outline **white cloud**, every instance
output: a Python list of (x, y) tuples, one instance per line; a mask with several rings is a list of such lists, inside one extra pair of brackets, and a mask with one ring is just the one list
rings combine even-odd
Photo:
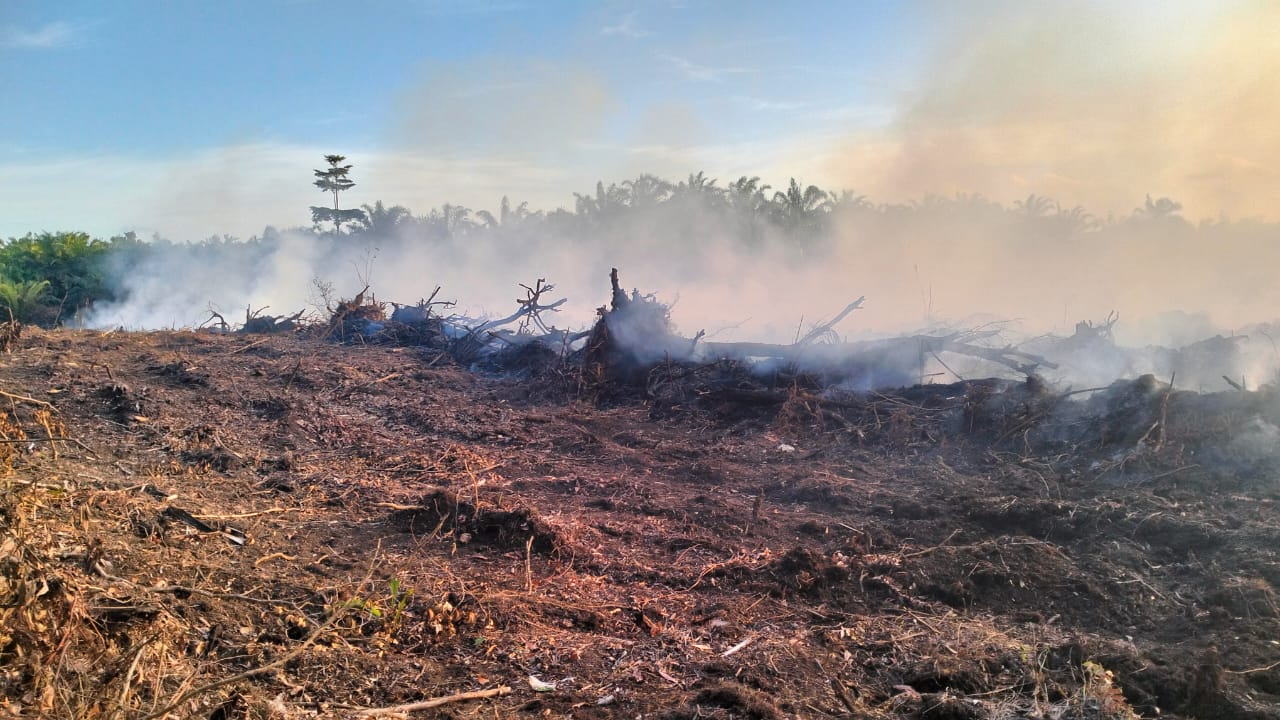
[(0, 29), (0, 47), (15, 49), (49, 49), (66, 46), (73, 41), (78, 32), (77, 28), (65, 22), (60, 21), (47, 24), (41, 27), (33, 29), (26, 29), (10, 26)]
[(613, 35), (618, 35), (633, 38), (639, 38), (650, 34), (636, 26), (637, 11), (632, 11), (624, 16), (616, 25), (608, 26), (601, 29), (601, 34), (606, 36)]
[(778, 101), (763, 98), (747, 96), (734, 96), (732, 99), (736, 102), (747, 106), (753, 110), (765, 112), (789, 112), (801, 109), (804, 105), (798, 102)]
[(659, 54), (658, 58), (666, 62), (690, 80), (705, 82), (720, 82), (728, 75), (745, 74), (751, 72), (749, 68), (737, 67), (714, 67), (699, 64), (682, 57), (668, 54)]

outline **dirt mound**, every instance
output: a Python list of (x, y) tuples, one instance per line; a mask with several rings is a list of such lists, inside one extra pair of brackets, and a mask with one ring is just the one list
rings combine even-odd
[(421, 497), (416, 506), (397, 508), (389, 521), (414, 534), (431, 527), (428, 534), (434, 536), (443, 532), (451, 534), (459, 542), (464, 544), (469, 542), (504, 549), (526, 548), (541, 555), (572, 553), (568, 543), (552, 526), (525, 506), (512, 509), (480, 508), (445, 489), (433, 488)]

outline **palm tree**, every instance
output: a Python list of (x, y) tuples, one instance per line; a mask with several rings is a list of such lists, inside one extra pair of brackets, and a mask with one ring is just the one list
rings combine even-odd
[(934, 193), (928, 193), (918, 200), (911, 200), (910, 207), (915, 213), (923, 215), (937, 215), (949, 212), (953, 204), (952, 200), (942, 195)]
[(486, 210), (477, 211), (476, 216), (488, 229), (508, 228), (521, 223), (537, 214), (529, 212), (529, 203), (525, 200), (513, 209), (509, 197), (504, 195), (500, 202), (499, 215), (497, 216)]
[(476, 225), (470, 220), (471, 210), (462, 206), (446, 203), (441, 206), (440, 211), (446, 233), (450, 237), (464, 234)]
[(715, 186), (718, 181), (714, 178), (708, 179), (704, 171), (700, 171), (695, 174), (691, 173), (688, 177), (687, 181), (683, 181), (679, 184), (693, 192), (713, 191), (718, 190)]
[(35, 309), (50, 287), (50, 282), (46, 280), (20, 281), (9, 281), (0, 279), (0, 311), (7, 318), (25, 322), (30, 321)]
[(737, 226), (737, 234), (744, 244), (751, 247), (758, 247), (764, 240), (766, 229), (766, 222), (770, 214), (770, 205), (765, 193), (771, 186), (762, 183), (759, 176), (742, 176), (729, 184), (724, 193), (731, 215), (729, 222)]
[(791, 178), (789, 185), (785, 191), (779, 191), (774, 194), (773, 203), (776, 212), (783, 225), (791, 229), (810, 230), (815, 229), (820, 219), (831, 208), (831, 199), (829, 194), (814, 185), (803, 187), (795, 178)]
[(1066, 210), (1060, 206), (1055, 217), (1063, 226), (1068, 235), (1099, 229), (1100, 221), (1082, 207), (1078, 205)]
[(361, 205), (366, 215), (362, 221), (365, 230), (375, 235), (388, 235), (412, 217), (411, 213), (407, 208), (397, 205), (388, 208), (379, 200), (372, 206), (367, 204)]
[(628, 190), (613, 183), (606, 189), (602, 182), (597, 182), (595, 197), (575, 193), (575, 210), (578, 215), (599, 221), (616, 216), (628, 205), (630, 198)]
[(695, 174), (689, 174), (688, 179), (677, 184), (674, 190), (676, 194), (684, 194), (697, 195), (705, 193), (719, 194), (723, 192), (721, 189), (716, 187), (717, 180), (713, 178), (708, 180), (704, 171), (700, 171)]
[(952, 201), (952, 211), (969, 220), (980, 222), (998, 222), (1006, 216), (1006, 209), (998, 203), (986, 197), (980, 193), (956, 193)]
[(838, 196), (833, 193), (830, 196), (831, 208), (834, 210), (860, 210), (869, 209), (873, 207), (868, 198), (864, 195), (855, 194), (852, 190), (845, 189), (840, 191)]
[(717, 180), (706, 176), (705, 172), (689, 174), (687, 179), (683, 180), (672, 186), (669, 201), (678, 205), (681, 211), (695, 208), (718, 210), (724, 209), (726, 203), (726, 190), (717, 186)]
[(1161, 197), (1155, 200), (1148, 194), (1145, 199), (1144, 207), (1136, 209), (1134, 214), (1152, 219), (1182, 219), (1177, 215), (1182, 209), (1182, 204), (1167, 197)]
[(669, 198), (672, 193), (673, 187), (670, 183), (651, 174), (641, 174), (637, 179), (624, 181), (622, 185), (628, 191), (631, 207), (637, 209), (646, 209), (651, 208)]
[(417, 222), (425, 229), (428, 236), (439, 240), (448, 240), (463, 236), (476, 227), (475, 223), (470, 220), (471, 211), (464, 207), (447, 203), (436, 209), (432, 209), (429, 215), (419, 218)]
[(730, 184), (726, 193), (731, 206), (740, 212), (754, 214), (760, 211), (768, 202), (764, 192), (772, 188), (767, 184), (761, 184), (761, 179), (757, 176), (749, 177), (743, 176)]
[(1029, 219), (1041, 218), (1049, 215), (1051, 211), (1059, 208), (1056, 202), (1044, 196), (1029, 194), (1025, 200), (1018, 200), (1014, 202), (1014, 209), (1017, 214)]

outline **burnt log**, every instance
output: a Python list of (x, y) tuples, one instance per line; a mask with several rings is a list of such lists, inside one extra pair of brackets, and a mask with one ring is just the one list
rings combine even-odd
[[(264, 307), (256, 311), (247, 306), (245, 324), (235, 332), (242, 334), (266, 334), (292, 332), (299, 329), (299, 323), (306, 310), (287, 316), (275, 316), (262, 314), (268, 308)], [(215, 317), (222, 318), (214, 313)]]
[(731, 360), (787, 366), (799, 372), (821, 375), (829, 382), (844, 382), (863, 388), (902, 386), (922, 381), (928, 361), (947, 353), (975, 358), (1030, 376), (1042, 368), (1057, 368), (1055, 364), (1043, 357), (1008, 346), (998, 347), (976, 344), (995, 335), (990, 332), (959, 332), (942, 335), (918, 335), (859, 342), (819, 342), (823, 338), (833, 338), (835, 326), (864, 304), (865, 297), (859, 297), (834, 316), (790, 344), (751, 342), (716, 342), (704, 340), (701, 332), (689, 339), (672, 332), (668, 307), (652, 297), (633, 290), (629, 295), (622, 289), (616, 268), (610, 272), (611, 307), (598, 309), (599, 317), (588, 343), (583, 375), (598, 381), (634, 382), (656, 362), (708, 362)]

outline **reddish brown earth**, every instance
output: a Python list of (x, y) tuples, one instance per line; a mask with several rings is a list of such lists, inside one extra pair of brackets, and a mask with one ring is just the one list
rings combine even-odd
[(511, 691), (413, 713), (414, 717), (907, 718), (1279, 718), (1280, 662), (1278, 475), (1269, 455), (1239, 439), (1262, 438), (1278, 404), (1272, 392), (1208, 396), (1152, 391), (1135, 411), (1118, 394), (1095, 415), (1073, 416), (1069, 442), (1048, 443), (1039, 391), (978, 383), (847, 398), (804, 387), (714, 387), (674, 368), (645, 391), (580, 393), (572, 367), (551, 367), (526, 380), (471, 372), (427, 349), (337, 346), (303, 338), (31, 331), (0, 362), (4, 475), (0, 487), (0, 714), (54, 718), (356, 718), (361, 710), (506, 687)]

